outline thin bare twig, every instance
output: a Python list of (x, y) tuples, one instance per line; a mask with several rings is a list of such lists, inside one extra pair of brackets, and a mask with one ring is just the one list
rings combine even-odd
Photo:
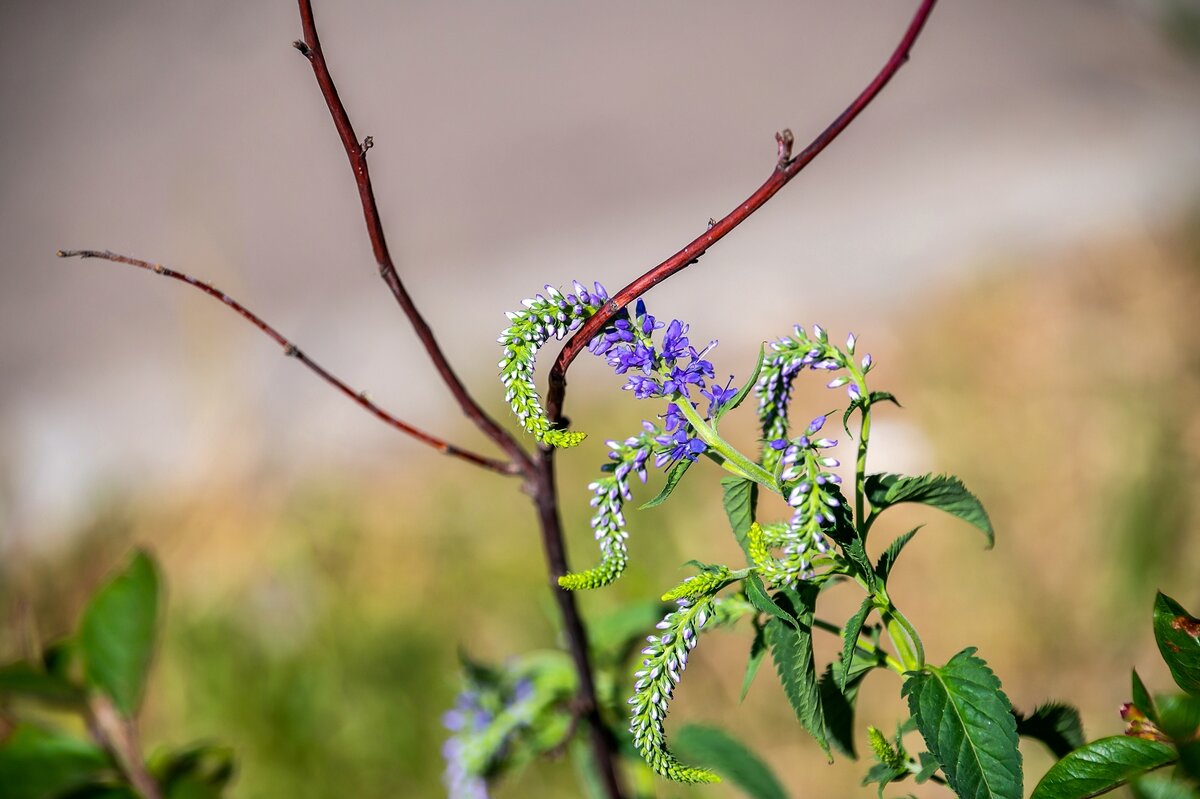
[(532, 465), (529, 456), (513, 437), (485, 412), (469, 393), (450, 365), (430, 327), (419, 311), (399, 277), (387, 244), (368, 168), (367, 152), (374, 144), (372, 137), (359, 141), (331, 76), (317, 32), (310, 0), (298, 0), (304, 39), (293, 42), (293, 46), (309, 61), (353, 171), (374, 256), (381, 276), (406, 315), (434, 365), (464, 414), (514, 461), (527, 469)]
[(301, 351), (298, 347), (264, 320), (236, 300), (212, 285), (201, 281), (187, 274), (150, 262), (107, 251), (83, 250), (59, 250), (56, 255), (63, 257), (97, 258), (130, 265), (183, 282), (222, 302), (260, 330), (282, 347), (285, 354), (294, 358), (383, 422), (452, 457), (456, 457), (500, 474), (515, 475), (522, 473), (519, 465), (486, 457), (458, 447), (400, 420), (371, 401), (364, 392), (357, 392)]
[(748, 218), (780, 190), (832, 142), (874, 99), (909, 58), (911, 50), (938, 0), (923, 0), (895, 50), (877, 75), (835, 120), (795, 157), (791, 157), (793, 137), (789, 129), (776, 134), (778, 157), (776, 166), (769, 178), (747, 199), (719, 221), (711, 222), (707, 230), (669, 258), (637, 278), (612, 296), (611, 300), (568, 339), (551, 369), (545, 407), (552, 422), (560, 421), (564, 402), (567, 368), (599, 330), (622, 309), (656, 285), (696, 262), (707, 250)]
[(132, 786), (143, 799), (162, 799), (163, 794), (146, 767), (141, 753), (136, 727), (133, 722), (122, 717), (107, 697), (98, 694), (89, 698), (86, 715), (86, 723), (90, 734), (100, 745), (110, 753)]

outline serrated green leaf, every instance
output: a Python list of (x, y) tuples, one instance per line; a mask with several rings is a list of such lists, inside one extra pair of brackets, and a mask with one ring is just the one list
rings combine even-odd
[(1131, 673), (1131, 699), (1134, 706), (1153, 723), (1158, 724), (1158, 711), (1155, 701), (1135, 669)]
[(783, 589), (774, 597), (780, 606), (799, 621), (800, 625), (797, 629), (776, 618), (771, 618), (764, 628), (767, 642), (770, 647), (775, 667), (785, 693), (801, 725), (811, 734), (828, 756), (830, 752), (813, 653), (811, 628), (818, 588), (808, 583), (803, 583), (796, 589)]
[(944, 667), (929, 667), (908, 677), (901, 693), (907, 697), (910, 711), (930, 751), (939, 762), (950, 786), (962, 799), (1022, 799), (1022, 763), (1017, 744), (1016, 723), (1009, 701), (1001, 690), (1000, 682), (982, 659), (975, 657), (973, 648), (968, 648), (953, 657)]
[(922, 527), (918, 526), (893, 540), (879, 559), (875, 566), (875, 572), (881, 582), (885, 584), (900, 553), (909, 542)]
[(1124, 736), (1112, 736), (1091, 742), (1073, 751), (1052, 766), (1034, 790), (1031, 799), (1087, 799), (1110, 791), (1152, 770), (1173, 762), (1176, 755), (1174, 748), (1156, 741)]
[(155, 565), (146, 552), (138, 551), (126, 569), (101, 588), (91, 599), (84, 611), (78, 636), (80, 653), (88, 683), (111, 698), (117, 709), (129, 719), (135, 715), (142, 694), (154, 647), (158, 607), (158, 577)]
[(753, 638), (739, 697), (739, 702), (743, 702), (753, 682), (767, 649), (763, 627), (756, 625), (754, 638)]
[(839, 690), (839, 682), (843, 680), (842, 662), (828, 664), (819, 682), (819, 687), (826, 728), (831, 744), (849, 759), (857, 759), (854, 738), (854, 727), (855, 709), (858, 692), (866, 674), (874, 668), (874, 664), (868, 663), (862, 668), (863, 661), (854, 661), (849, 672), (850, 676), (844, 680), (846, 688)]
[(89, 783), (112, 772), (110, 760), (102, 750), (91, 743), (29, 725), (18, 725), (0, 746), (0, 794), (7, 799), (52, 799)]
[[(867, 404), (861, 396), (849, 404), (844, 412), (842, 422), (847, 435), (852, 435), (848, 425), (849, 420), (854, 411), (863, 407)], [(882, 401), (890, 401), (898, 407), (902, 407), (898, 400), (889, 392), (881, 391), (873, 391), (869, 396), (871, 404)]]
[(1083, 745), (1086, 739), (1078, 710), (1070, 705), (1054, 702), (1048, 702), (1035, 708), (1034, 712), (1027, 717), (1014, 711), (1016, 716), (1018, 736), (1031, 738), (1045, 744), (1056, 757), (1061, 758), (1071, 751)]
[(657, 496), (641, 505), (638, 509), (643, 510), (655, 507), (663, 503), (673, 492), (685, 473), (694, 461), (687, 458), (680, 458), (671, 468), (668, 473), (663, 487)]
[(868, 590), (874, 592), (877, 586), (878, 578), (867, 554), (863, 537), (851, 519), (847, 499), (836, 486), (826, 485), (826, 492), (837, 498), (840, 504), (835, 514), (835, 526), (827, 533), (838, 544), (853, 566), (855, 574), (860, 577)]
[[(868, 596), (864, 600), (858, 611), (849, 619), (843, 630), (843, 646), (841, 656), (843, 664), (849, 665), (852, 661), (855, 648), (864, 623), (874, 606), (872, 597)], [(842, 669), (838, 685), (841, 690), (845, 691), (847, 669)]]
[(733, 476), (722, 478), (721, 483), (723, 494), (723, 504), (732, 532), (746, 556), (748, 564), (754, 565), (749, 550), (748, 533), (754, 521), (758, 494), (757, 484), (748, 479)]
[(1200, 696), (1200, 620), (1192, 616), (1173, 599), (1159, 591), (1154, 605), (1153, 625), (1158, 648), (1178, 686), (1193, 696)]
[(52, 705), (71, 707), (81, 707), (85, 699), (84, 690), (60, 677), (38, 669), (27, 663), (19, 662), (0, 667), (0, 697), (18, 697), (29, 698)]
[(787, 799), (787, 795), (779, 781), (768, 765), (753, 752), (722, 730), (715, 727), (687, 724), (672, 736), (673, 747), (686, 761), (702, 763), (738, 787), (744, 793), (753, 799)]
[(917, 477), (886, 473), (867, 475), (865, 486), (865, 491), (875, 514), (898, 503), (913, 502), (924, 504), (940, 509), (969, 523), (983, 532), (987, 538), (989, 549), (994, 543), (994, 531), (989, 518), (981, 502), (956, 478), (944, 475), (926, 475)]
[(761, 346), (756, 364), (750, 376), (731, 400), (717, 408), (713, 416), (713, 426), (715, 430), (719, 422), (724, 415), (740, 406), (756, 385), (764, 362), (766, 348), (765, 344)]
[(752, 573), (743, 582), (747, 598), (756, 609), (782, 621), (794, 628), (799, 629), (801, 624), (795, 617), (768, 595), (764, 586), (759, 577)]

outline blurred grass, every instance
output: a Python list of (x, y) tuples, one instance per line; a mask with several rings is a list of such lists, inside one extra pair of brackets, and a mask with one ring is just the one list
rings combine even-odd
[[(950, 288), (919, 317), (891, 320), (901, 337), (874, 350), (888, 359), (886, 388), (901, 396), (906, 410), (884, 409), (915, 427), (934, 469), (955, 472), (985, 501), (999, 532), (996, 551), (983, 552), (979, 537), (951, 520), (899, 508), (876, 536), (928, 521), (897, 571), (893, 595), (924, 633), (932, 660), (944, 660), (968, 644), (978, 645), (1021, 709), (1053, 697), (1077, 702), (1094, 737), (1120, 730), (1115, 708), (1127, 695), (1128, 668), (1135, 664), (1153, 687), (1170, 687), (1153, 649), (1148, 619), (1155, 587), (1200, 607), (1200, 518), (1194, 486), (1200, 471), (1200, 342), (1195, 315), (1200, 303), (1200, 226), (1188, 219), (1167, 233), (1137, 231), (1032, 264), (997, 263), (975, 282)], [(530, 509), (517, 484), (421, 453), (393, 474), (313, 474), (300, 484), (281, 484), (266, 471), (253, 485), (214, 480), (186, 496), (117, 495), (98, 502), (91, 522), (57, 549), (11, 555), (0, 569), (0, 600), (8, 620), (0, 655), (16, 655), (31, 618), (46, 637), (68, 632), (87, 594), (136, 541), (147, 544), (165, 563), (169, 596), (164, 638), (144, 717), (148, 743), (213, 738), (236, 747), (240, 762), (238, 797), (440, 796), (441, 716), (457, 687), (456, 649), (492, 660), (555, 644), (555, 624)], [(858, 766), (826, 767), (817, 747), (804, 740), (766, 666), (742, 708), (736, 703), (749, 637), (742, 632), (708, 636), (673, 710), (673, 724), (689, 719), (720, 723), (763, 751), (794, 795), (858, 796)], [(713, 469), (695, 469), (670, 504), (630, 515), (633, 559), (628, 575), (611, 590), (580, 597), (591, 618), (627, 603), (653, 598), (682, 577), (681, 562), (691, 557), (737, 563), (739, 550), (725, 530)], [(576, 395), (577, 412), (595, 434), (580, 451), (560, 458), (572, 562), (583, 568), (595, 560), (584, 487), (605, 455), (602, 441), (634, 425), (635, 404), (592, 406)], [(501, 785), (500, 797), (577, 796), (568, 763), (538, 764)], [(862, 699), (866, 719), (888, 730), (900, 710), (896, 681), (882, 674), (867, 682)], [(840, 622), (858, 606), (852, 590), (833, 589), (821, 615)], [(1027, 781), (1031, 788), (1050, 758), (1027, 745)], [(731, 416), (735, 436), (749, 446), (753, 424)], [(800, 388), (796, 413), (826, 409), (802, 402), (822, 395)], [(818, 639), (819, 654), (833, 656), (833, 639)], [(665, 798), (695, 793), (663, 785)], [(707, 795), (733, 796), (720, 786)]]

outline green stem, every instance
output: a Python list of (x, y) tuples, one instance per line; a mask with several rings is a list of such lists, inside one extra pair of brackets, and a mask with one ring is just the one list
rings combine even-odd
[[(864, 381), (860, 379), (858, 383), (860, 391), (864, 391), (864, 404), (861, 410), (860, 430), (855, 475), (855, 519), (862, 525), (864, 518), (865, 496), (865, 482), (866, 462), (870, 433), (871, 422), (870, 411), (870, 400), (866, 398)], [(861, 529), (864, 540), (867, 532), (867, 526), (863, 525)]]
[(881, 616), (885, 624), (886, 629), (907, 671), (916, 671), (923, 668), (925, 660), (923, 645), (915, 629), (902, 612), (888, 601), (887, 607), (881, 610)]
[[(902, 663), (885, 650), (861, 638), (854, 643), (856, 647), (872, 657), (882, 655), (888, 668), (902, 675), (908, 670)], [(834, 634), (840, 637), (844, 636), (844, 629), (835, 624), (819, 619), (814, 619), (812, 626)]]
[(724, 467), (733, 473), (758, 483), (774, 493), (781, 493), (778, 484), (770, 473), (729, 444), (701, 417), (696, 409), (688, 399), (677, 392), (672, 399), (696, 432), (698, 438), (725, 460)]

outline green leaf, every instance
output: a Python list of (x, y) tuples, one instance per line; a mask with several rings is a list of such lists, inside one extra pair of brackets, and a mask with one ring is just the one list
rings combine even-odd
[(1200, 790), (1188, 785), (1186, 782), (1162, 775), (1154, 775), (1141, 778), (1131, 784), (1132, 792), (1137, 799), (1200, 799)]
[(218, 799), (234, 777), (235, 765), (233, 750), (228, 747), (205, 743), (192, 745), (179, 751), (162, 753), (151, 759), (149, 770), (162, 787), (165, 799)]
[(1200, 620), (1192, 616), (1170, 597), (1160, 592), (1156, 596), (1153, 618), (1153, 626), (1158, 647), (1176, 682), (1185, 692), (1200, 697)]
[[(849, 420), (854, 411), (864, 407), (868, 404), (863, 397), (859, 397), (851, 402), (847, 407), (843, 415), (843, 426), (848, 436), (852, 434), (848, 426)], [(898, 400), (889, 392), (881, 391), (875, 391), (870, 393), (869, 398), (871, 404), (882, 401), (890, 401), (898, 407), (902, 407)]]
[[(851, 665), (848, 678), (843, 677), (843, 665), (841, 661), (829, 664), (820, 679), (819, 686), (826, 728), (831, 744), (850, 759), (857, 759), (854, 738), (854, 721), (857, 696), (865, 675), (876, 667), (872, 661), (855, 660)], [(839, 684), (844, 682), (845, 688), (839, 690)]]
[(673, 492), (685, 473), (692, 464), (693, 460), (682, 458), (672, 466), (667, 475), (665, 483), (659, 494), (655, 497), (641, 505), (638, 509), (643, 510), (655, 507), (663, 503)]
[(799, 629), (801, 625), (795, 616), (786, 610), (767, 594), (764, 585), (756, 574), (751, 573), (743, 582), (747, 598), (755, 608), (776, 618), (794, 628)]
[(6, 799), (52, 799), (85, 785), (111, 772), (110, 761), (103, 751), (89, 742), (51, 732), (29, 725), (18, 725), (0, 747), (0, 794)]
[(765, 344), (761, 346), (756, 364), (750, 376), (731, 400), (718, 408), (714, 414), (713, 423), (714, 431), (722, 417), (742, 404), (745, 399), (756, 385), (764, 362), (765, 352)]
[(896, 561), (902, 550), (921, 528), (919, 526), (894, 539), (879, 559), (875, 567), (875, 572), (881, 582), (885, 584)]
[(1173, 762), (1176, 756), (1174, 748), (1160, 742), (1121, 735), (1099, 739), (1073, 751), (1052, 766), (1034, 790), (1031, 799), (1085, 799), (1108, 792), (1147, 772)]
[(1177, 744), (1182, 744), (1197, 739), (1197, 734), (1200, 730), (1200, 698), (1184, 694), (1174, 694), (1160, 697), (1158, 701), (1159, 715), (1158, 728)]
[(775, 598), (782, 608), (797, 619), (801, 626), (794, 628), (777, 618), (771, 618), (765, 626), (765, 634), (782, 687), (799, 721), (829, 756), (829, 745), (813, 655), (811, 626), (819, 587), (803, 582), (796, 590), (782, 589)]
[(1158, 711), (1155, 701), (1138, 674), (1135, 669), (1131, 673), (1131, 697), (1133, 705), (1153, 723), (1158, 724)]
[[(852, 661), (855, 648), (864, 623), (868, 615), (874, 606), (873, 597), (867, 596), (858, 610), (849, 620), (843, 629), (843, 646), (841, 656), (843, 664), (849, 665)], [(841, 669), (840, 673), (839, 688), (844, 691), (846, 687), (846, 679), (847, 669)]]
[(591, 648), (598, 661), (615, 665), (623, 663), (636, 647), (644, 646), (644, 638), (647, 629), (651, 628), (666, 614), (666, 605), (660, 602), (643, 601), (621, 606), (589, 623), (588, 636)]
[(753, 799), (787, 799), (787, 794), (770, 767), (751, 750), (719, 728), (688, 724), (673, 735), (672, 741), (675, 751), (691, 762), (704, 763), (718, 774), (740, 788), (745, 794)]
[(839, 499), (838, 511), (835, 512), (836, 522), (834, 527), (828, 531), (830, 536), (841, 548), (854, 567), (854, 573), (860, 577), (868, 590), (874, 592), (877, 586), (878, 578), (867, 554), (863, 537), (851, 518), (846, 497), (834, 486), (826, 485), (826, 492)]
[(982, 659), (975, 657), (973, 647), (956, 654), (943, 668), (927, 666), (925, 671), (915, 673), (905, 682), (902, 692), (907, 698), (910, 711), (930, 751), (941, 765), (949, 785), (961, 799), (1022, 799), (1022, 764), (1017, 744), (1016, 723), (1009, 701), (1001, 690), (1000, 682)]
[(58, 676), (44, 672), (27, 663), (19, 662), (0, 667), (0, 697), (18, 697), (34, 699), (47, 704), (71, 707), (81, 707), (85, 699), (84, 691), (79, 687)]
[(723, 492), (723, 504), (731, 529), (744, 552), (749, 564), (754, 565), (749, 551), (748, 533), (754, 521), (758, 494), (757, 484), (749, 479), (729, 476), (722, 479), (721, 484)]
[(994, 544), (994, 532), (989, 518), (980, 501), (956, 478), (943, 475), (927, 475), (915, 477), (892, 474), (873, 474), (866, 477), (865, 492), (876, 514), (888, 507), (905, 502), (917, 502), (940, 509), (973, 525), (986, 535), (989, 548)]
[(79, 633), (79, 646), (88, 683), (111, 698), (119, 711), (130, 719), (136, 714), (153, 653), (158, 606), (159, 581), (155, 564), (145, 552), (138, 551), (124, 572), (120, 573), (94, 595), (84, 611)]
[(744, 700), (756, 675), (762, 660), (767, 650), (767, 646), (763, 627), (756, 625), (755, 635), (752, 642), (739, 699), (739, 703)]
[(1056, 757), (1061, 758), (1071, 751), (1083, 745), (1086, 739), (1078, 709), (1064, 703), (1050, 702), (1038, 706), (1031, 715), (1027, 717), (1014, 711), (1016, 718), (1018, 735), (1040, 741), (1047, 746)]

